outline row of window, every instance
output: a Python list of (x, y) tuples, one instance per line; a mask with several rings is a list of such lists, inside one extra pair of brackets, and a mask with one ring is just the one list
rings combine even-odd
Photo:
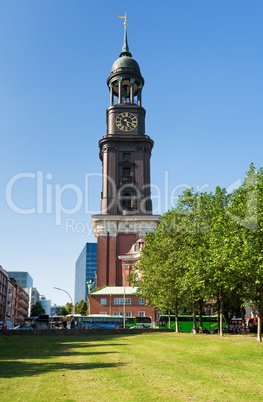
[[(123, 305), (124, 303), (124, 298), (114, 298), (113, 304), (116, 305)], [(100, 304), (106, 306), (107, 304), (107, 299), (105, 298), (101, 298), (100, 300)], [(145, 299), (143, 298), (139, 298), (138, 300), (138, 304), (140, 305), (144, 305), (145, 303)], [(131, 305), (131, 298), (125, 298), (125, 305)]]
[[(113, 312), (113, 315), (116, 316), (123, 316), (123, 312), (121, 311), (117, 312)], [(141, 317), (145, 317), (145, 312), (143, 311), (139, 311), (137, 315), (137, 316)], [(132, 312), (128, 311), (126, 311), (125, 314), (126, 317), (133, 317), (133, 316)], [(101, 315), (105, 315), (108, 313), (104, 312), (100, 312)]]
[(4, 285), (0, 284), (0, 294), (4, 294), (5, 296), (6, 293), (6, 289), (7, 291), (6, 285)]

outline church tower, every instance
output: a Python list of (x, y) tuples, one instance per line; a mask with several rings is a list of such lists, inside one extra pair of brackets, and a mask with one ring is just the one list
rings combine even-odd
[(127, 286), (125, 267), (120, 257), (128, 253), (133, 243), (142, 238), (151, 230), (156, 230), (160, 217), (152, 215), (152, 206), (150, 186), (150, 159), (154, 142), (145, 132), (145, 118), (146, 112), (142, 105), (142, 93), (144, 82), (138, 63), (134, 60), (128, 46), (127, 33), (127, 25), (125, 19), (124, 28), (124, 39), (122, 49), (118, 59), (113, 63), (107, 82), (110, 96), (110, 105), (106, 112), (107, 129), (106, 133), (99, 142), (100, 156), (102, 167), (101, 214), (92, 216), (94, 232), (98, 243), (97, 287), (108, 286)]

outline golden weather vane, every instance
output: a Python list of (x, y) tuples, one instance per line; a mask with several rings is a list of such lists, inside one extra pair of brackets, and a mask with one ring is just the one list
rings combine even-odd
[(125, 19), (124, 24), (124, 28), (126, 29), (127, 24), (126, 11), (124, 16), (119, 16), (119, 18), (124, 19)]

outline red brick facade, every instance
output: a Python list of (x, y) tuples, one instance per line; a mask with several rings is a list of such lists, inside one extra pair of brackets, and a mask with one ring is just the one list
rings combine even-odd
[[(128, 277), (139, 257), (142, 246), (143, 248), (145, 234), (157, 228), (160, 217), (151, 215), (145, 216), (112, 216), (97, 215), (93, 217), (94, 234), (97, 238), (98, 244), (97, 277), (97, 288), (105, 287), (126, 287), (125, 291), (128, 295), (131, 289)], [(123, 306), (114, 304), (112, 300), (113, 295), (107, 294), (106, 299), (106, 305), (101, 304), (101, 300), (100, 291), (90, 294), (90, 314), (106, 313), (116, 315), (123, 312)], [(126, 316), (134, 315), (149, 316), (155, 321), (156, 313), (153, 307), (139, 305), (139, 298), (134, 295), (131, 298), (131, 304), (126, 306)], [(119, 289), (114, 294), (114, 298), (123, 298), (123, 290)]]
[(4, 269), (0, 266), (0, 321), (5, 321), (6, 310), (7, 296), (7, 295), (8, 275)]
[(131, 248), (137, 237), (137, 233), (118, 233), (117, 236), (112, 237), (109, 233), (107, 236), (98, 236), (97, 243), (98, 241), (98, 260), (97, 264), (98, 268), (97, 273), (97, 287), (108, 286), (123, 286), (122, 263), (118, 256), (121, 254), (127, 254)]
[[(156, 321), (156, 313), (154, 307), (145, 305), (145, 299), (141, 298), (132, 294), (125, 294), (125, 298), (128, 303), (125, 304), (125, 306), (122, 304), (117, 304), (124, 299), (124, 294), (119, 293), (115, 293), (116, 288), (112, 287), (114, 294), (107, 294), (111, 288), (101, 290), (90, 295), (90, 307), (91, 309), (90, 314), (98, 314), (119, 315), (123, 315), (125, 311), (125, 316), (147, 316), (152, 317), (152, 321)], [(126, 291), (127, 291), (128, 287), (125, 287)], [(124, 288), (121, 286), (120, 290)]]

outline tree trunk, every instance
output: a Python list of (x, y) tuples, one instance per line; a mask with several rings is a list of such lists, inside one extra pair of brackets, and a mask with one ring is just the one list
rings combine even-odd
[(220, 294), (219, 299), (219, 332), (220, 336), (223, 336), (223, 301), (222, 294)]
[(175, 332), (178, 333), (179, 331), (179, 330), (178, 315), (175, 315)]
[(193, 309), (193, 324), (192, 333), (195, 334), (199, 331), (197, 331), (196, 322), (196, 318), (195, 309)]
[(220, 297), (218, 293), (217, 295), (216, 303), (217, 307), (218, 323), (218, 334), (220, 331)]
[(262, 317), (260, 312), (258, 318), (258, 319), (257, 323), (258, 321), (257, 330), (257, 340), (258, 342), (262, 342), (262, 334), (261, 330), (262, 324)]
[(245, 308), (242, 306), (241, 305), (240, 312), (241, 310), (242, 325), (242, 329), (241, 331), (243, 335), (246, 331), (245, 318)]
[(171, 311), (172, 310), (168, 309), (168, 329), (171, 329), (171, 318), (170, 320)]
[(178, 303), (176, 299), (175, 306), (175, 332), (178, 333), (179, 331), (178, 315)]
[(262, 315), (263, 309), (263, 305), (262, 301), (263, 297), (262, 291), (261, 291), (259, 296), (258, 309), (258, 317), (257, 336), (257, 340), (258, 342), (262, 342), (262, 319), (263, 313)]
[(203, 300), (201, 300), (198, 302), (199, 310), (199, 333), (203, 333), (203, 320), (202, 316), (203, 312)]

